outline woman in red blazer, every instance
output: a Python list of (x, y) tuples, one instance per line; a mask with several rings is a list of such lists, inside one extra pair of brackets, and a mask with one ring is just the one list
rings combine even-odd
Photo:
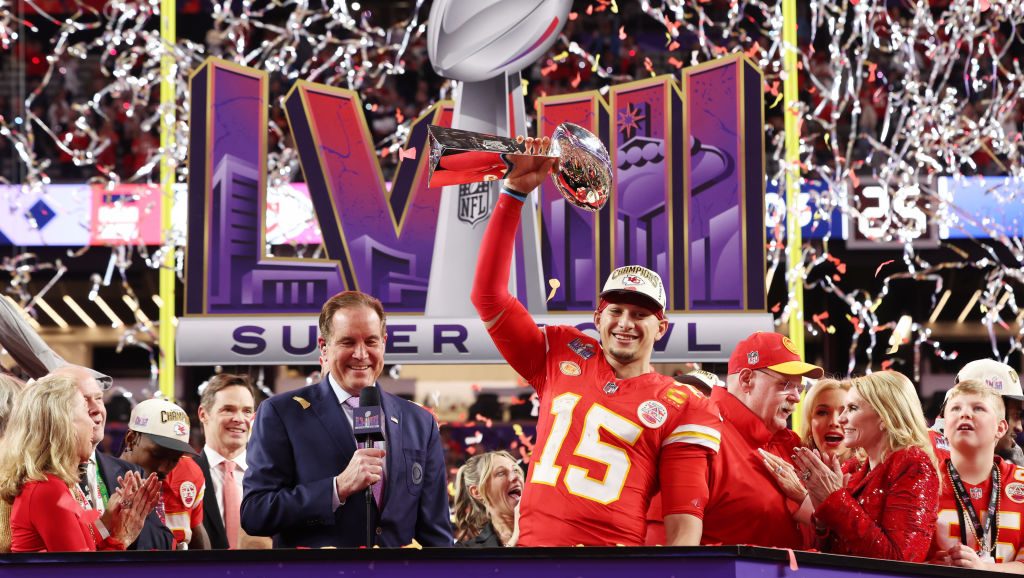
[(939, 480), (936, 459), (928, 437), (925, 419), (915, 388), (907, 377), (895, 371), (881, 371), (852, 381), (840, 422), (844, 430), (846, 448), (859, 449), (866, 459), (854, 459), (841, 466), (837, 457), (830, 457), (827, 464), (816, 451), (798, 447), (794, 459), (803, 479), (814, 509), (813, 517), (821, 551), (832, 553), (917, 562), (925, 561), (935, 527), (938, 507)]
[(12, 552), (45, 551), (78, 551), (123, 549), (135, 539), (141, 530), (146, 515), (156, 503), (160, 484), (154, 475), (144, 482), (133, 472), (123, 479), (121, 487), (111, 496), (102, 520), (97, 510), (91, 509), (78, 483), (78, 465), (87, 460), (92, 450), (92, 420), (74, 378), (62, 375), (44, 377), (18, 394), (0, 453), (0, 499), (13, 504), (11, 514)]

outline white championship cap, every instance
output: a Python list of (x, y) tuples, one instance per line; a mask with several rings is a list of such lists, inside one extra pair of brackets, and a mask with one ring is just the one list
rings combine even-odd
[(955, 383), (970, 379), (978, 380), (995, 390), (1002, 396), (1018, 400), (1024, 400), (1024, 395), (1018, 374), (1013, 368), (1006, 364), (990, 359), (980, 359), (968, 363), (960, 370), (955, 379)]
[(617, 293), (630, 293), (639, 294), (649, 299), (654, 310), (661, 311), (665, 309), (667, 302), (664, 286), (661, 278), (656, 272), (641, 266), (625, 266), (614, 270), (607, 279), (599, 296), (604, 299), (607, 295)]
[(134, 407), (131, 413), (128, 429), (144, 434), (157, 444), (163, 447), (192, 455), (198, 455), (189, 444), (190, 432), (190, 421), (185, 411), (177, 405), (162, 399), (150, 399), (141, 402)]

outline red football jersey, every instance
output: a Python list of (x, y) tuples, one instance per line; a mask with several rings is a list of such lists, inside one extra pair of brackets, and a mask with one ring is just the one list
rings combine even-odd
[[(1022, 514), (1024, 514), (1024, 469), (996, 456), (1001, 476), (1000, 482), (1002, 494), (999, 499), (997, 543), (995, 553), (996, 563), (1004, 563), (1024, 559), (1022, 548)], [(948, 550), (956, 544), (960, 543), (960, 526), (956, 499), (945, 461), (943, 461), (940, 473), (943, 482), (939, 499), (939, 509), (936, 529), (928, 559), (935, 559), (940, 551)], [(989, 504), (992, 481), (991, 477), (980, 485), (974, 485), (964, 482), (964, 486), (970, 494), (975, 509), (982, 518), (983, 523)], [(977, 550), (979, 546), (969, 528), (966, 533), (969, 547)]]
[[(721, 417), (707, 398), (695, 389), (656, 373), (617, 380), (597, 341), (572, 327), (550, 326), (545, 329), (547, 342), (546, 371), (530, 380), (541, 401), (535, 449), (521, 507), (519, 546), (643, 545), (648, 504), (658, 487), (659, 473), (671, 472), (674, 457), (698, 454), (703, 457), (717, 452), (720, 442)], [(704, 504), (692, 504), (695, 509), (702, 509)]]
[(192, 528), (202, 524), (203, 518), (203, 501), (205, 489), (205, 477), (199, 466), (189, 456), (183, 456), (175, 467), (162, 482), (162, 492), (165, 514), (165, 524), (172, 532), (178, 543), (191, 541)]
[(929, 438), (937, 458), (940, 462), (950, 458), (950, 447), (948, 439), (944, 435), (944, 434), (933, 429), (929, 429), (928, 432)]

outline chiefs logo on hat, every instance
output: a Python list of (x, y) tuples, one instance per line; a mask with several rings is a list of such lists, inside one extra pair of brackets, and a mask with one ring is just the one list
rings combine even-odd
[(641, 285), (645, 282), (640, 276), (636, 275), (627, 275), (623, 280), (624, 285)]
[(795, 345), (789, 337), (783, 336), (782, 342), (785, 348), (795, 355), (800, 355)]

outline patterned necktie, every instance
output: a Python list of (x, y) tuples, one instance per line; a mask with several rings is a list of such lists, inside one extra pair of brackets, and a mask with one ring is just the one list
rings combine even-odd
[(240, 524), (240, 510), (241, 496), (235, 478), (236, 464), (230, 460), (225, 460), (220, 465), (224, 474), (223, 481), (223, 510), (225, 528), (230, 549), (237, 549)]
[(90, 489), (88, 478), (89, 463), (86, 462), (79, 465), (79, 487), (81, 488), (85, 501), (88, 506), (86, 509), (95, 509), (95, 506), (93, 502), (93, 495)]
[[(380, 482), (372, 485), (371, 488), (377, 506), (380, 507), (383, 487), (385, 480), (385, 473)], [(354, 415), (359, 406), (359, 398), (353, 395), (343, 402), (352, 409)], [(361, 442), (357, 442), (357, 446), (361, 448), (365, 447), (365, 444)], [(375, 442), (372, 447), (378, 447)]]

